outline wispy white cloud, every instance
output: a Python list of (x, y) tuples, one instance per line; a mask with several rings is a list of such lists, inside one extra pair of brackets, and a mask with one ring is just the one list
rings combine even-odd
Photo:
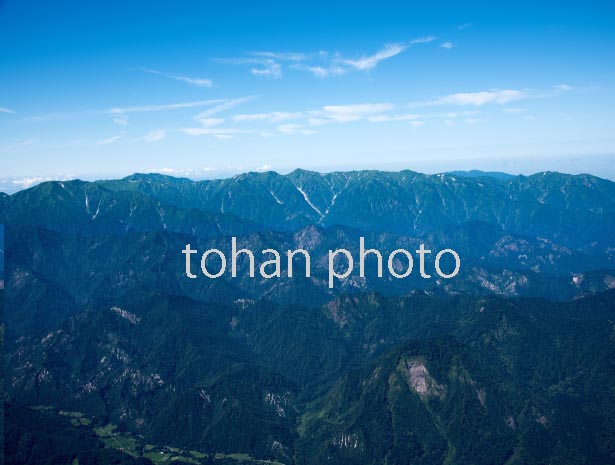
[(146, 173), (155, 173), (169, 175), (178, 175), (185, 174), (185, 170), (178, 170), (171, 168), (156, 168), (152, 169), (146, 170)]
[(420, 37), (409, 41), (408, 44), (411, 45), (423, 44), (432, 42), (438, 38), (434, 36), (423, 36), (425, 37)]
[(128, 120), (126, 116), (122, 114), (119, 114), (113, 118), (113, 123), (120, 126), (125, 126), (128, 124)]
[(281, 62), (301, 62), (310, 58), (305, 53), (293, 52), (255, 51), (257, 52), (251, 52), (249, 57), (229, 59), (224, 59), (220, 61), (232, 64), (246, 64), (257, 65), (250, 69), (251, 75), (266, 77), (274, 79), (279, 79), (283, 76)]
[(463, 110), (465, 111), (455, 112), (446, 112), (441, 114), (437, 114), (433, 115), (433, 117), (438, 118), (451, 118), (451, 119), (464, 117), (473, 116), (480, 114), (480, 110)]
[[(275, 59), (259, 56), (249, 56), (251, 57), (223, 59), (218, 59), (218, 62), (236, 65), (253, 65), (250, 70), (251, 74), (275, 79), (278, 79), (282, 77), (282, 67)], [(259, 53), (265, 53), (264, 51)]]
[(97, 143), (100, 145), (106, 145), (114, 143), (121, 139), (125, 133), (124, 131), (116, 135), (100, 141)]
[(506, 113), (520, 113), (526, 111), (526, 110), (522, 108), (518, 108), (514, 107), (513, 108), (509, 107), (507, 108), (503, 108), (502, 111)]
[(43, 182), (54, 181), (68, 181), (73, 179), (73, 175), (67, 175), (63, 176), (28, 176), (15, 179), (11, 179), (11, 183), (20, 189), (27, 189)]
[(166, 104), (143, 105), (139, 106), (117, 107), (102, 111), (102, 113), (114, 115), (121, 114), (141, 112), (156, 112), (190, 108), (194, 108), (218, 104), (227, 101), (226, 99), (212, 99), (208, 100), (203, 100), (186, 102)]
[(163, 76), (168, 78), (186, 83), (193, 86), (202, 87), (212, 87), (213, 83), (211, 79), (204, 78), (198, 77), (193, 77), (160, 71), (154, 69), (144, 68), (139, 68), (144, 72), (152, 74), (157, 75)]
[[(387, 103), (363, 103), (361, 104), (337, 105), (326, 105), (319, 109), (296, 112), (277, 112), (235, 115), (231, 118), (234, 123), (281, 123), (276, 128), (277, 132), (284, 134), (297, 134), (310, 135), (315, 133), (312, 127), (337, 123), (347, 123), (371, 118), (393, 109), (394, 105)], [(407, 119), (407, 115), (402, 116), (397, 115), (398, 120)], [(260, 133), (265, 137), (271, 137), (272, 133)], [(296, 123), (285, 122), (297, 120)], [(392, 115), (391, 120), (396, 117)]]
[(212, 107), (202, 112), (195, 116), (196, 121), (206, 120), (215, 114), (223, 112), (233, 108), (247, 102), (254, 97), (242, 97), (240, 98), (224, 100)]
[(283, 134), (294, 134), (311, 135), (317, 132), (313, 130), (304, 128), (302, 125), (296, 124), (284, 124), (277, 127), (278, 131)]
[(367, 120), (373, 123), (381, 123), (401, 121), (406, 121), (411, 125), (416, 127), (424, 125), (426, 120), (443, 120), (451, 122), (456, 119), (472, 116), (479, 114), (479, 111), (471, 110), (471, 111), (436, 113), (423, 113), (425, 114), (415, 113), (389, 114), (381, 114), (370, 116)]
[(250, 54), (257, 57), (262, 57), (282, 61), (304, 61), (308, 59), (308, 55), (303, 53), (291, 52), (287, 52), (257, 51)]
[(34, 144), (36, 141), (36, 139), (30, 138), (31, 139), (26, 139), (15, 143), (3, 146), (0, 146), (0, 152), (9, 152), (19, 150), (30, 145)]
[[(244, 102), (246, 98), (230, 100), (205, 111), (195, 117), (201, 127), (181, 129), (188, 135), (220, 135), (259, 134), (263, 137), (271, 137), (276, 134), (293, 135), (309, 135), (314, 133), (314, 129), (320, 126), (334, 124), (343, 124), (364, 121), (370, 123), (381, 123), (404, 122), (413, 127), (418, 128), (432, 121), (439, 121), (450, 126), (458, 124), (472, 124), (485, 120), (478, 108), (489, 104), (503, 106), (502, 110), (511, 113), (521, 111), (519, 108), (505, 107), (509, 103), (528, 99), (552, 97), (571, 90), (571, 86), (562, 84), (543, 91), (520, 89), (494, 89), (486, 91), (449, 94), (429, 101), (410, 103), (405, 107), (456, 106), (470, 108), (441, 112), (393, 112), (399, 106), (388, 102), (347, 104), (343, 105), (326, 105), (319, 108), (299, 111), (274, 111), (263, 113), (247, 113), (237, 114), (224, 118), (212, 118), (211, 115), (233, 107)], [(239, 125), (249, 124), (253, 126), (243, 130)], [(275, 126), (262, 127), (271, 124)]]
[[(242, 97), (240, 98), (226, 100), (194, 116), (194, 118), (200, 125), (200, 127), (181, 128), (180, 131), (191, 136), (210, 135), (220, 139), (228, 139), (231, 135), (250, 132), (249, 131), (232, 128), (224, 128), (218, 127), (227, 120), (223, 118), (213, 118), (212, 116), (236, 107), (252, 99), (254, 97)], [(230, 136), (228, 137), (218, 137), (216, 136)]]
[(250, 133), (251, 131), (232, 128), (225, 128), (198, 127), (194, 128), (183, 128), (179, 130), (184, 133), (192, 136), (209, 135), (218, 135), (223, 134), (230, 135), (246, 133)]
[[(334, 64), (340, 64), (361, 71), (368, 71), (373, 69), (382, 61), (395, 57), (414, 45), (430, 43), (437, 38), (433, 36), (417, 38), (403, 43), (388, 43), (384, 45), (382, 49), (371, 55), (364, 55), (357, 59), (346, 59), (338, 58), (334, 59)], [(327, 75), (343, 74), (345, 69), (333, 66), (326, 71), (323, 77)], [(322, 73), (322, 70), (311, 70), (315, 74)]]
[(250, 53), (247, 57), (223, 59), (217, 60), (220, 62), (239, 65), (243, 64), (258, 65), (251, 68), (251, 74), (259, 76), (264, 76), (277, 79), (281, 78), (283, 74), (283, 65), (287, 65), (292, 69), (308, 72), (319, 78), (324, 78), (334, 76), (341, 76), (350, 71), (368, 71), (373, 69), (381, 62), (400, 54), (413, 45), (424, 44), (434, 41), (436, 37), (428, 36), (414, 39), (406, 42), (390, 43), (385, 44), (381, 49), (370, 55), (363, 55), (358, 58), (345, 58), (339, 53), (330, 53), (326, 51), (321, 51), (314, 53), (286, 52), (263, 51)]
[(233, 138), (235, 136), (228, 134), (214, 134), (213, 137), (218, 140), (228, 140)]
[(524, 89), (506, 89), (504, 90), (494, 89), (486, 91), (459, 93), (450, 94), (430, 101), (422, 102), (412, 102), (409, 107), (441, 105), (480, 106), (487, 104), (493, 104), (504, 105), (513, 102), (522, 100), (554, 97), (566, 92), (573, 90), (573, 87), (565, 84), (561, 84), (555, 86), (549, 90), (543, 91)]
[(144, 171), (147, 173), (155, 173), (174, 176), (189, 176), (197, 178), (209, 174), (220, 170), (218, 168), (210, 167), (205, 167), (201, 169), (177, 169), (166, 167), (161, 168), (154, 168)]
[(319, 116), (338, 122), (343, 122), (356, 121), (372, 115), (389, 111), (393, 109), (394, 105), (387, 103), (377, 103), (373, 104), (362, 104), (340, 105), (334, 105), (324, 106)]
[(528, 98), (530, 94), (524, 90), (514, 90), (509, 89), (505, 90), (497, 90), (476, 92), (452, 94), (442, 98), (437, 101), (437, 104), (470, 105), (479, 106), (489, 103), (504, 104), (511, 102)]
[(302, 125), (294, 124), (282, 124), (284, 125), (279, 125), (277, 128), (278, 131), (284, 134), (293, 134), (297, 133), (300, 129)]
[(560, 84), (553, 87), (556, 92), (562, 93), (560, 92), (568, 92), (573, 90), (574, 89), (572, 86), (565, 84)]
[(314, 132), (305, 126), (318, 126), (335, 123), (345, 123), (367, 119), (374, 122), (379, 121), (407, 120), (418, 116), (412, 115), (380, 115), (396, 107), (390, 103), (363, 103), (359, 104), (337, 105), (327, 105), (318, 109), (295, 112), (288, 112), (278, 111), (266, 113), (241, 114), (230, 117), (234, 123), (280, 123), (288, 121), (298, 121), (298, 123), (287, 123), (278, 125), (277, 131), (286, 134), (301, 134), (308, 135)]
[(14, 113), (17, 113), (13, 110), (9, 108), (4, 107), (0, 107), (0, 113), (16, 114)]
[(33, 116), (27, 119), (35, 121), (41, 121), (67, 119), (96, 115), (108, 115), (114, 118), (126, 117), (125, 115), (132, 113), (140, 113), (157, 112), (177, 110), (191, 108), (196, 108), (214, 105), (227, 101), (229, 99), (210, 99), (208, 100), (202, 100), (165, 104), (154, 104), (120, 107), (116, 107), (100, 110), (87, 110), (76, 112), (64, 112)]
[(378, 115), (370, 116), (368, 119), (369, 122), (378, 123), (390, 122), (399, 121), (406, 121), (415, 120), (423, 116), (419, 114), (402, 114), (388, 115), (384, 114), (382, 115)]
[(200, 124), (204, 127), (213, 127), (218, 126), (226, 121), (224, 118), (219, 118), (199, 117), (201, 118), (196, 118)]
[(149, 143), (159, 141), (165, 138), (167, 134), (167, 131), (162, 129), (158, 129), (150, 132), (138, 138), (134, 139), (135, 142), (144, 142)]
[(235, 121), (240, 122), (263, 121), (278, 122), (288, 120), (296, 119), (300, 118), (304, 116), (304, 112), (270, 112), (268, 113), (244, 114), (235, 115), (231, 118)]
[(457, 28), (459, 30), (463, 30), (468, 28), (472, 26), (472, 23), (469, 22), (458, 25)]
[(439, 46), (442, 48), (447, 49), (451, 49), (455, 47), (455, 45), (451, 42), (444, 42)]
[(310, 73), (319, 78), (324, 78), (332, 76), (341, 76), (345, 74), (347, 70), (347, 68), (334, 64), (329, 65), (325, 66), (317, 65), (312, 66), (305, 64), (295, 64), (290, 67), (297, 70), (310, 72)]
[(408, 48), (409, 44), (391, 43), (385, 45), (381, 50), (371, 55), (364, 55), (357, 60), (343, 59), (339, 60), (339, 62), (361, 71), (370, 70), (374, 68), (382, 61), (393, 57), (403, 52)]
[(529, 98), (530, 92), (523, 90), (512, 90), (495, 90), (475, 92), (457, 93), (447, 95), (430, 101), (422, 102), (415, 102), (410, 104), (411, 107), (441, 105), (464, 105), (481, 106), (489, 103), (504, 104), (515, 101)]
[[(261, 124), (276, 124), (275, 129), (276, 133), (288, 135), (295, 134), (309, 135), (314, 133), (313, 129), (319, 126), (337, 124), (345, 124), (363, 121), (370, 123), (380, 123), (407, 122), (410, 126), (418, 128), (433, 120), (445, 121), (445, 124), (454, 125), (456, 121), (463, 122), (465, 117), (467, 123), (476, 118), (481, 112), (477, 110), (450, 111), (441, 113), (392, 113), (398, 106), (387, 102), (365, 103), (339, 105), (326, 105), (320, 108), (294, 112), (282, 111), (275, 111), (267, 113), (240, 114), (229, 117), (229, 123), (242, 124), (246, 123)], [(196, 128), (185, 132), (195, 134), (213, 134), (219, 131), (215, 128), (210, 128), (206, 131)], [(252, 129), (246, 132), (259, 134), (263, 137), (271, 137), (275, 134), (268, 130)], [(459, 98), (452, 101), (457, 102)]]
[(261, 67), (255, 68), (251, 68), (251, 73), (256, 76), (260, 76), (269, 77), (275, 79), (280, 79), (282, 76), (282, 68), (278, 63), (273, 60), (263, 60), (261, 63), (260, 61)]

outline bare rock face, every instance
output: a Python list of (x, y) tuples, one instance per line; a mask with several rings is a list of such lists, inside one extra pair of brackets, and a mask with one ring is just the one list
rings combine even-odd
[(425, 400), (431, 397), (435, 397), (444, 398), (446, 392), (444, 386), (438, 384), (430, 374), (423, 361), (419, 359), (407, 359), (403, 365), (404, 372), (406, 376), (408, 384), (412, 390), (418, 394), (421, 399)]

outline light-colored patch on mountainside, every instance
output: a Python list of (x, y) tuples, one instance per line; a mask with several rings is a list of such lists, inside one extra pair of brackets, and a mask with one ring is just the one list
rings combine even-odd
[(444, 386), (436, 382), (436, 381), (430, 374), (423, 361), (419, 359), (408, 359), (400, 362), (400, 367), (402, 372), (406, 377), (409, 387), (418, 394), (422, 400), (426, 400), (431, 397), (437, 397), (442, 398), (445, 396), (446, 390)]
[(12, 278), (12, 286), (16, 289), (20, 288), (26, 285), (31, 275), (28, 271), (22, 270), (15, 270), (12, 275), (11, 280)]
[(331, 442), (335, 446), (342, 448), (348, 448), (357, 449), (359, 445), (358, 435), (355, 433), (347, 434), (349, 433), (341, 433), (334, 437)]
[(321, 212), (311, 201), (306, 193), (301, 187), (297, 187), (297, 189), (302, 195), (307, 204), (322, 218), (324, 216)]
[(483, 408), (486, 408), (486, 392), (484, 388), (479, 388), (481, 389), (477, 389), (476, 392), (477, 397)]
[(287, 415), (289, 407), (296, 413), (298, 412), (294, 400), (290, 397), (290, 393), (282, 394), (271, 393), (267, 393), (264, 398), (265, 403), (273, 407), (279, 417), (285, 418)]
[(211, 403), (211, 398), (210, 394), (204, 389), (202, 388), (198, 390), (198, 394), (200, 398), (204, 401), (208, 403)]
[(326, 307), (329, 311), (331, 317), (338, 327), (342, 329), (347, 326), (349, 322), (346, 316), (341, 308), (341, 303), (339, 299), (335, 299), (327, 303)]
[(323, 240), (322, 234), (317, 227), (313, 225), (309, 225), (298, 231), (294, 233), (293, 238), (294, 242), (296, 243), (298, 248), (306, 249), (306, 250), (310, 251), (317, 247)]
[(110, 308), (111, 311), (117, 314), (122, 318), (126, 319), (127, 320), (132, 324), (136, 324), (140, 321), (140, 317), (121, 308), (116, 306)]

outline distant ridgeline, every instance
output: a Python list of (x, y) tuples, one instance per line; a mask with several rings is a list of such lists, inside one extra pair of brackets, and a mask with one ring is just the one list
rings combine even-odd
[(615, 183), (597, 177), (546, 172), (528, 176), (476, 172), (429, 175), (412, 172), (365, 171), (324, 173), (297, 170), (285, 176), (272, 172), (243, 174), (228, 179), (195, 181), (152, 174), (137, 174), (120, 180), (48, 182), (0, 199), (0, 223), (5, 225), (5, 313), (6, 463), (149, 463), (174, 462), (230, 464), (273, 462), (288, 464), (477, 464), (615, 463), (615, 194)]

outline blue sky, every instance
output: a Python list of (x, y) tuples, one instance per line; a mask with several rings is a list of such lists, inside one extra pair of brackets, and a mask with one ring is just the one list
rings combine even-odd
[(0, 190), (11, 191), (45, 179), (117, 177), (136, 172), (156, 171), (193, 177), (217, 177), (248, 170), (337, 169), (412, 169), (429, 172), (474, 168), (522, 173), (546, 170), (588, 172), (610, 178), (615, 177), (615, 48), (614, 7), (608, 2), (466, 2), (324, 2), (296, 5), (291, 2), (172, 2), (92, 2), (0, 1)]

